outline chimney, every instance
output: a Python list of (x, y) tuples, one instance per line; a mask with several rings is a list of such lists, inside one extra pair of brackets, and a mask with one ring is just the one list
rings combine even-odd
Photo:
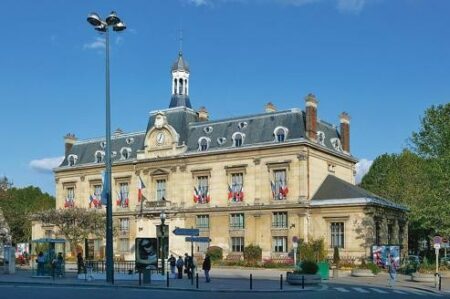
[(68, 133), (64, 138), (65, 148), (65, 156), (67, 156), (70, 151), (72, 147), (75, 143), (77, 141), (77, 137), (76, 139), (75, 134)]
[(350, 153), (350, 117), (347, 112), (343, 112), (339, 115), (340, 119), (340, 139), (343, 151), (346, 153)]
[(318, 102), (314, 94), (311, 93), (306, 96), (305, 100), (306, 112), (306, 137), (311, 140), (316, 141), (317, 139), (317, 104)]
[(272, 113), (277, 111), (276, 108), (272, 102), (268, 102), (265, 106), (265, 112), (268, 113)]
[(198, 115), (199, 121), (208, 121), (209, 119), (209, 117), (207, 109), (203, 106), (199, 108)]

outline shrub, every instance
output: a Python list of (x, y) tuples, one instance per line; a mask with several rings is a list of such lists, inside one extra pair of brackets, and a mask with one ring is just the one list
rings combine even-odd
[(215, 261), (222, 260), (223, 258), (223, 250), (221, 247), (217, 246), (210, 246), (207, 251), (207, 253), (210, 257), (211, 261)]
[(300, 268), (302, 269), (296, 269), (295, 271), (296, 273), (305, 274), (316, 274), (318, 270), (318, 266), (316, 262), (306, 260), (302, 262)]
[(252, 265), (253, 264), (257, 264), (260, 260), (261, 262), (262, 254), (262, 249), (257, 245), (250, 244), (244, 248), (244, 259), (248, 264)]
[(340, 258), (339, 253), (339, 249), (336, 245), (334, 248), (333, 259), (333, 264), (337, 267), (339, 268)]
[(312, 239), (308, 242), (302, 243), (300, 247), (299, 254), (300, 252), (300, 260), (316, 261), (316, 262), (325, 260), (326, 256), (326, 252), (324, 242), (325, 241), (321, 238), (316, 240)]
[(371, 270), (371, 272), (375, 275), (376, 275), (381, 271), (379, 267), (375, 264), (371, 262), (370, 262), (366, 264), (366, 268), (370, 270)]

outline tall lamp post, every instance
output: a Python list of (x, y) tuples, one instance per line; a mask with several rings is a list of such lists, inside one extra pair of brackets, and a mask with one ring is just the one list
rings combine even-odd
[(164, 211), (162, 211), (160, 215), (161, 224), (160, 228), (161, 236), (161, 254), (162, 264), (161, 262), (162, 268), (162, 273), (164, 276), (165, 272), (165, 261), (164, 244), (165, 242), (164, 229), (166, 217), (167, 217)]
[(112, 205), (111, 182), (111, 140), (110, 117), (110, 81), (109, 58), (109, 30), (111, 27), (114, 31), (119, 32), (125, 30), (126, 26), (120, 19), (115, 12), (111, 12), (103, 21), (97, 13), (91, 13), (87, 18), (87, 20), (97, 31), (105, 33), (106, 47), (106, 68), (105, 72), (106, 86), (106, 128), (105, 167), (105, 171), (104, 186), (106, 201), (106, 281), (114, 284), (114, 272), (113, 249), (113, 236)]

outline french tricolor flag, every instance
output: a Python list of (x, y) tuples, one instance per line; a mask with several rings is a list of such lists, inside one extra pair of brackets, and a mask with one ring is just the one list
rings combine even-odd
[(143, 190), (145, 187), (145, 186), (140, 176), (139, 175), (137, 184), (138, 192), (138, 202), (141, 202), (143, 198)]

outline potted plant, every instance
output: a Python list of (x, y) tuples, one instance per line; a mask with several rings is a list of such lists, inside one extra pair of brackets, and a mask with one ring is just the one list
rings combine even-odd
[(294, 285), (301, 285), (302, 283), (311, 285), (312, 284), (317, 284), (321, 282), (321, 276), (316, 274), (319, 268), (316, 262), (306, 260), (301, 263), (299, 267), (298, 267), (293, 271), (287, 273), (286, 280), (289, 284)]
[(338, 278), (339, 276), (339, 270), (340, 262), (339, 249), (336, 245), (334, 248), (333, 257), (333, 263), (331, 267), (331, 268), (333, 271), (333, 278)]
[(379, 273), (380, 269), (375, 264), (371, 262), (367, 263), (365, 259), (363, 257), (361, 260), (361, 264), (351, 270), (351, 275), (355, 277), (373, 277)]

